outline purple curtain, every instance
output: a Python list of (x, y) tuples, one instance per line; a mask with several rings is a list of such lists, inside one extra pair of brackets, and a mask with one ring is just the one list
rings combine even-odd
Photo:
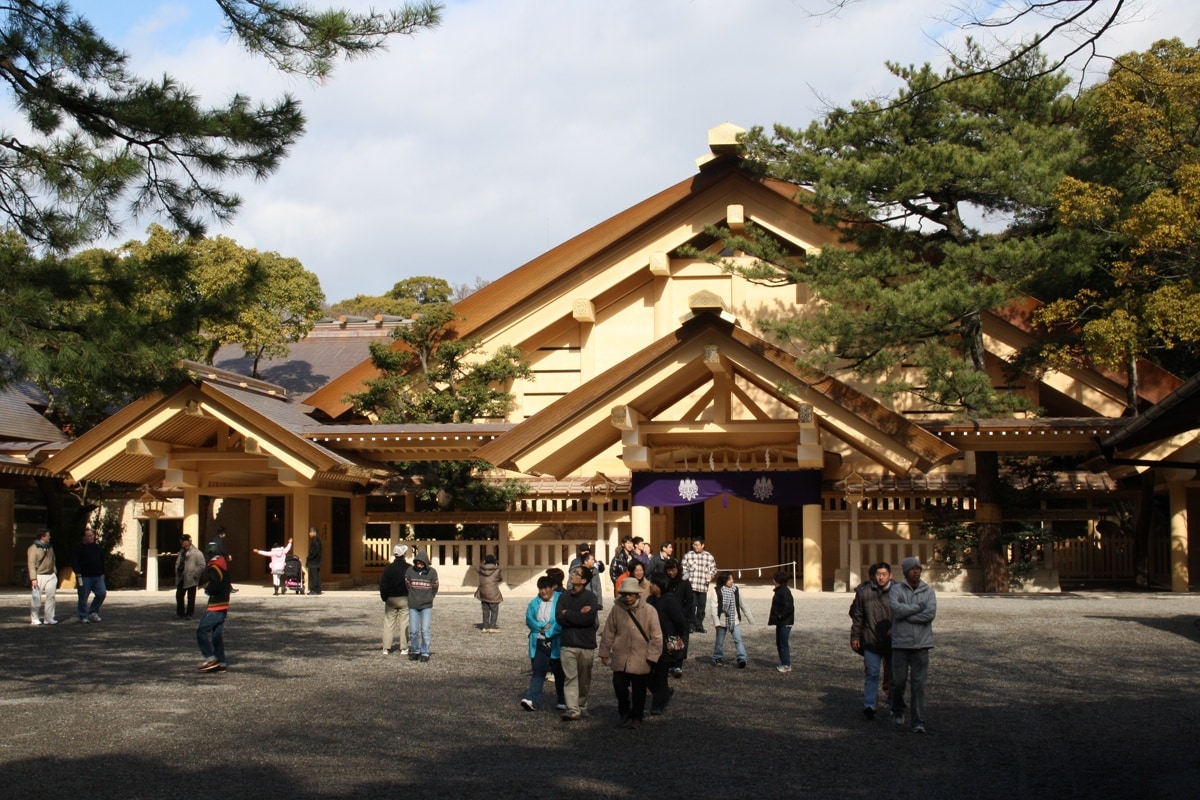
[(821, 503), (821, 474), (819, 470), (796, 471), (694, 472), (636, 472), (632, 477), (633, 504), (643, 506), (682, 506), (696, 504), (726, 493), (757, 503), (794, 506)]

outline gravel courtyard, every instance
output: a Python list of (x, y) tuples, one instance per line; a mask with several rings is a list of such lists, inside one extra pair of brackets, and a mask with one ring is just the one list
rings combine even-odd
[(1195, 595), (1095, 593), (1029, 596), (940, 596), (927, 698), (928, 734), (914, 735), (881, 717), (869, 723), (860, 716), (861, 660), (848, 648), (848, 595), (798, 593), (791, 674), (777, 673), (772, 630), (765, 626), (770, 589), (749, 586), (746, 591), (759, 624), (747, 627), (748, 669), (709, 666), (713, 634), (693, 636), (691, 657), (668, 712), (635, 731), (618, 729), (609, 671), (596, 662), (591, 719), (563, 724), (552, 707), (530, 714), (516, 704), (529, 680), (522, 612), (528, 599), (509, 596), (501, 608), (501, 635), (481, 635), (477, 602), (466, 596), (440, 596), (434, 609), (432, 662), (423, 664), (380, 652), (381, 602), (371, 590), (276, 598), (261, 587), (241, 586), (226, 626), (229, 672), (200, 675), (193, 623), (174, 620), (173, 595), (111, 592), (100, 625), (74, 623), (73, 592), (59, 592), (59, 626), (29, 626), (27, 594), (0, 594), (0, 786), (5, 797), (154, 798), (645, 798), (1194, 798), (1200, 791), (1200, 600)]

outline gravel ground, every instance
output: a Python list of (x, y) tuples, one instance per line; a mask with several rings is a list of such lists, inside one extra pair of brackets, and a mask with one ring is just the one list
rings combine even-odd
[(713, 634), (693, 636), (691, 657), (668, 712), (635, 731), (617, 729), (609, 672), (596, 662), (591, 719), (563, 724), (553, 709), (527, 714), (516, 705), (529, 679), (522, 614), (527, 598), (510, 597), (501, 607), (501, 635), (480, 634), (477, 602), (466, 596), (441, 596), (435, 605), (432, 661), (425, 665), (380, 653), (381, 602), (370, 590), (277, 598), (260, 587), (241, 587), (226, 627), (229, 673), (199, 674), (193, 623), (175, 621), (172, 596), (111, 592), (100, 624), (79, 625), (65, 603), (57, 626), (29, 626), (26, 594), (0, 594), (0, 783), (5, 797), (167, 798), (572, 797), (1060, 798), (1194, 798), (1200, 789), (1199, 603), (1194, 595), (1094, 593), (1027, 596), (941, 595), (927, 696), (928, 733), (921, 737), (885, 720), (860, 717), (861, 661), (848, 646), (848, 595), (798, 593), (791, 674), (777, 673), (772, 630), (765, 626), (770, 589), (749, 586), (745, 593), (760, 624), (745, 627), (751, 664), (744, 670), (709, 666)]

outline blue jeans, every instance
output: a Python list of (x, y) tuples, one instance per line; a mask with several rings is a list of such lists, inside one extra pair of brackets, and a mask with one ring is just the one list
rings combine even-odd
[(791, 666), (790, 651), (790, 636), (793, 625), (778, 625), (776, 628), (776, 645), (781, 666)]
[[(734, 624), (728, 628), (732, 636), (735, 647), (737, 658), (742, 661), (746, 660), (747, 656), (739, 624)], [(727, 628), (718, 626), (716, 632), (713, 656), (714, 659), (722, 659), (724, 642), (726, 636)]]
[(410, 654), (415, 653), (424, 656), (430, 656), (431, 628), (431, 621), (432, 607), (417, 610), (409, 607)]
[[(863, 652), (865, 671), (864, 694), (864, 708), (875, 708), (877, 704), (881, 673), (892, 675), (892, 656), (890, 652), (881, 652), (863, 648)], [(889, 686), (889, 694), (888, 701), (891, 706), (891, 692)]]
[(196, 635), (199, 648), (205, 660), (215, 659), (222, 664), (226, 664), (223, 635), (223, 628), (227, 615), (226, 611), (206, 611), (197, 628)]
[(893, 665), (892, 686), (894, 703), (892, 707), (893, 713), (904, 713), (904, 694), (906, 686), (911, 680), (911, 689), (909, 721), (911, 725), (924, 724), (923, 713), (925, 683), (929, 664), (929, 649), (894, 649), (893, 654)]
[(539, 703), (543, 689), (546, 674), (551, 671), (555, 677), (555, 686), (558, 705), (565, 705), (565, 687), (566, 679), (562, 669), (561, 660), (551, 658), (552, 647), (550, 643), (543, 640), (536, 645), (535, 654), (531, 661), (531, 678), (528, 690), (525, 696), (536, 707)]
[[(104, 575), (93, 577), (79, 577), (77, 589), (78, 595), (78, 615), (81, 620), (87, 618), (89, 613), (97, 613), (106, 598), (107, 593)], [(94, 594), (90, 609), (88, 607), (88, 596)]]

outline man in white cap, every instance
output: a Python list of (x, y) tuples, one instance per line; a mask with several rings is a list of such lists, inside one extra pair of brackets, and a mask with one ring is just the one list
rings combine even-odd
[(889, 592), (893, 616), (892, 639), (893, 672), (892, 683), (893, 696), (892, 713), (893, 721), (899, 725), (905, 722), (905, 689), (911, 677), (911, 702), (908, 708), (911, 730), (915, 733), (925, 733), (923, 713), (925, 683), (929, 664), (929, 652), (934, 646), (932, 623), (936, 615), (936, 592), (921, 579), (923, 569), (918, 558), (911, 556), (903, 559), (901, 567), (904, 580), (896, 584)]
[(404, 646), (400, 654), (409, 654), (410, 632), (408, 624), (408, 588), (405, 579), (409, 566), (404, 558), (409, 548), (405, 545), (396, 545), (393, 550), (394, 559), (383, 571), (380, 582), (380, 594), (385, 606), (382, 640), (382, 651), (385, 656), (391, 652), (396, 633), (396, 626), (402, 622), (403, 628)]

